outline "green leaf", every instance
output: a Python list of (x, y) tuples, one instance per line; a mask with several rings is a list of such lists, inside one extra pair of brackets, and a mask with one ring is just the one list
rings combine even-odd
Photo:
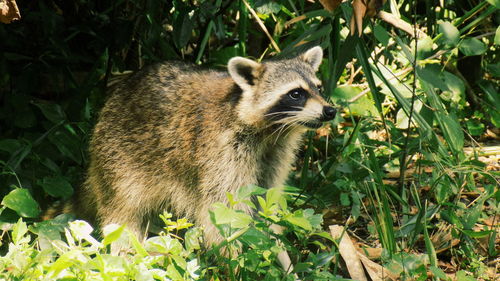
[(440, 76), (443, 80), (446, 87), (445, 89), (442, 89), (444, 95), (447, 95), (448, 100), (449, 100), (455, 103), (459, 103), (463, 98), (465, 95), (465, 85), (462, 79), (451, 73), (444, 70)]
[(385, 46), (387, 47), (390, 37), (388, 33), (385, 28), (380, 25), (375, 25), (374, 30), (374, 34), (377, 40)]
[(468, 276), (466, 272), (462, 270), (461, 270), (456, 273), (456, 281), (475, 281), (477, 280), (473, 277), (472, 276)]
[(3, 139), (1, 140), (0, 141), (0, 151), (11, 153), (11, 154), (18, 150), (23, 146), (19, 140), (15, 139)]
[(225, 224), (229, 224), (233, 228), (243, 228), (248, 226), (252, 222), (252, 218), (247, 214), (240, 211), (236, 211), (227, 207), (221, 203), (214, 203), (213, 206), (213, 212), (215, 223), (220, 225)]
[(64, 177), (60, 176), (53, 177), (45, 177), (41, 180), (38, 180), (37, 183), (39, 185), (50, 195), (57, 198), (65, 198), (63, 199), (69, 198), (73, 194), (73, 190), (72, 186)]
[(106, 246), (116, 241), (121, 237), (124, 232), (125, 227), (124, 225), (118, 226), (120, 225), (108, 225), (104, 227), (103, 231), (104, 235), (104, 239), (102, 241), (103, 245)]
[(430, 266), (430, 270), (433, 274), (436, 277), (446, 280), (447, 278), (446, 274), (439, 268), (435, 266)]
[(474, 238), (479, 238), (486, 237), (493, 233), (493, 231), (491, 230), (481, 231), (465, 230), (465, 229), (461, 231), (468, 236)]
[(173, 33), (175, 42), (178, 48), (182, 48), (186, 46), (189, 41), (190, 40), (195, 23), (193, 19), (194, 10), (190, 11), (191, 10), (181, 10), (180, 14), (176, 18), (173, 27)]
[(481, 55), (482, 54), (487, 51), (487, 46), (482, 42), (478, 39), (474, 38), (466, 38), (461, 43), (460, 42), (459, 49), (464, 55), (469, 56)]
[(13, 210), (21, 216), (29, 218), (34, 218), (38, 216), (40, 212), (40, 209), (38, 204), (33, 198), (28, 190), (21, 188), (17, 188), (4, 197), (1, 204)]
[(322, 221), (322, 216), (318, 214), (319, 215), (315, 215), (313, 210), (311, 209), (307, 209), (305, 210), (297, 210), (292, 214), (285, 217), (285, 220), (291, 223), (304, 229), (310, 231), (314, 229), (312, 228), (318, 228), (320, 225)]
[(146, 241), (144, 246), (147, 251), (161, 253), (166, 254), (179, 255), (183, 249), (182, 245), (178, 240), (173, 238), (169, 236), (157, 236), (150, 238)]
[(267, 15), (270, 14), (275, 14), (281, 11), (281, 5), (275, 2), (270, 1), (266, 1), (258, 0), (255, 4), (256, 9), (255, 9), (258, 13)]
[(438, 121), (443, 121), (439, 123), (443, 131), (445, 138), (452, 149), (456, 152), (461, 151), (463, 147), (464, 143), (464, 135), (461, 127), (459, 123), (457, 117), (452, 114), (438, 114), (437, 117)]
[(497, 28), (495, 34), (494, 40), (494, 44), (499, 45), (500, 45), (500, 26), (498, 27)]
[[(396, 127), (401, 129), (405, 129), (408, 128), (409, 117), (405, 110), (402, 108), (397, 112), (396, 119)], [(416, 99), (414, 103), (413, 112), (413, 114), (418, 113), (419, 113), (422, 108), (423, 104), (419, 99)], [(415, 123), (415, 120), (413, 120), (412, 123)]]
[(378, 112), (376, 108), (372, 99), (366, 94), (362, 96), (355, 101), (347, 104), (347, 101), (355, 97), (361, 93), (362, 89), (358, 87), (348, 85), (336, 87), (331, 97), (334, 103), (343, 103), (347, 105), (351, 113), (356, 116), (377, 116)]
[(81, 164), (82, 160), (82, 154), (81, 149), (82, 145), (79, 138), (75, 133), (71, 131), (66, 128), (62, 128), (49, 135), (49, 140), (57, 147), (61, 154), (73, 160), (78, 164)]
[(499, 9), (500, 9), (500, 0), (487, 0), (487, 2), (488, 2), (492, 5)]
[(187, 230), (185, 235), (184, 236), (186, 249), (189, 251), (197, 250), (200, 249), (200, 239), (202, 236), (202, 230), (196, 227), (194, 227)]
[(247, 185), (240, 188), (239, 188), (235, 194), (235, 198), (238, 202), (239, 201), (247, 199), (250, 199), (251, 196), (256, 195), (260, 195), (266, 193), (266, 189), (258, 186), (256, 185)]
[(479, 121), (475, 119), (470, 119), (466, 121), (466, 124), (468, 132), (473, 136), (479, 136), (483, 133), (485, 129), (485, 125)]
[(33, 102), (33, 104), (37, 106), (42, 112), (43, 115), (49, 120), (55, 124), (59, 123), (67, 119), (65, 114), (60, 105), (54, 103), (38, 102)]
[(18, 222), (13, 226), (12, 235), (12, 241), (16, 244), (20, 243), (23, 237), (24, 237), (28, 230), (26, 223), (22, 221), (22, 218), (19, 218)]
[(266, 205), (268, 208), (278, 203), (280, 199), (283, 195), (283, 191), (282, 188), (271, 188), (267, 191), (266, 196)]
[(494, 64), (487, 64), (486, 67), (487, 70), (493, 77), (500, 78), (500, 63), (496, 63)]
[(438, 23), (439, 25), (439, 30), (440, 34), (442, 34), (441, 42), (448, 46), (452, 46), (453, 47), (457, 45), (459, 41), (460, 37), (459, 39), (460, 34), (458, 29), (452, 24), (449, 22), (445, 22), (443, 21)]

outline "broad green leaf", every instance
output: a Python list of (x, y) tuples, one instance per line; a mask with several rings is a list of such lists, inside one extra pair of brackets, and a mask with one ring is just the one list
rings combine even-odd
[(312, 231), (312, 227), (308, 220), (302, 216), (297, 215), (293, 214), (295, 215), (287, 217), (284, 219), (289, 222), (306, 230)]
[(185, 235), (184, 236), (186, 249), (189, 251), (197, 250), (200, 249), (200, 239), (202, 236), (202, 230), (196, 227), (194, 227), (187, 230)]
[(266, 193), (266, 189), (258, 186), (256, 185), (245, 185), (247, 186), (240, 187), (237, 191), (235, 195), (235, 200), (240, 201), (246, 199), (250, 199), (251, 196), (256, 195), (260, 195)]
[(61, 154), (75, 161), (76, 163), (81, 164), (82, 160), (82, 153), (81, 149), (82, 145), (78, 136), (71, 131), (66, 128), (62, 128), (49, 135), (49, 140), (57, 147)]
[(73, 194), (73, 190), (72, 186), (64, 177), (60, 176), (57, 176), (53, 177), (45, 177), (41, 180), (38, 180), (37, 183), (39, 185), (51, 196), (59, 198), (59, 197), (64, 198), (68, 198)]
[(420, 59), (425, 59), (431, 55), (434, 43), (431, 37), (427, 36), (426, 37), (419, 39), (417, 45), (417, 58)]
[(322, 216), (318, 214), (319, 215), (315, 215), (313, 210), (311, 209), (308, 209), (304, 210), (298, 210), (294, 212), (294, 213), (287, 216), (285, 216), (285, 220), (291, 223), (304, 229), (310, 231), (314, 229), (312, 228), (318, 228), (322, 222)]
[[(405, 129), (408, 128), (409, 117), (405, 110), (402, 108), (397, 112), (396, 121), (396, 127), (401, 129)], [(419, 113), (423, 105), (423, 104), (419, 99), (415, 99), (414, 105), (413, 114), (418, 113)], [(417, 124), (413, 118), (412, 122), (413, 124)]]
[(94, 246), (99, 247), (101, 246), (101, 243), (91, 236), (93, 229), (91, 225), (85, 221), (81, 220), (76, 220), (69, 223), (69, 228), (71, 232), (72, 236), (78, 240), (85, 240), (90, 243)]
[(195, 25), (195, 22), (193, 18), (194, 10), (192, 11), (186, 10), (182, 10), (175, 20), (173, 27), (173, 33), (175, 42), (178, 48), (182, 48), (186, 46), (190, 39), (192, 34), (193, 29)]
[(459, 49), (464, 55), (469, 56), (481, 55), (482, 54), (487, 51), (487, 46), (482, 42), (478, 39), (471, 37), (473, 38), (467, 38), (462, 41), (459, 45)]
[(112, 225), (106, 225), (103, 229), (104, 238), (102, 241), (103, 245), (106, 246), (116, 241), (121, 237), (124, 232), (125, 227), (122, 224), (122, 226), (114, 224), (115, 225), (111, 224)]
[(464, 143), (464, 135), (461, 127), (456, 116), (455, 115), (445, 114), (438, 113), (436, 117), (440, 123), (441, 128), (443, 131), (445, 138), (452, 149), (456, 152), (458, 152), (462, 150)]
[(479, 219), (482, 213), (483, 208), (483, 204), (486, 198), (486, 197), (481, 198), (483, 199), (478, 200), (474, 206), (474, 207), (468, 209), (465, 215), (461, 216), (460, 219), (462, 223), (465, 230), (472, 230), (474, 226)]
[(183, 276), (181, 275), (177, 269), (173, 264), (169, 264), (167, 267), (167, 276), (172, 280), (183, 280)]
[(33, 218), (38, 216), (40, 212), (40, 209), (38, 204), (33, 198), (28, 190), (21, 188), (17, 188), (4, 197), (1, 204), (13, 210), (21, 216), (29, 218)]
[(126, 230), (128, 235), (128, 238), (133, 247), (139, 256), (144, 257), (148, 256), (148, 253), (141, 243), (138, 239), (136, 235), (130, 231)]
[(447, 278), (446, 274), (438, 267), (434, 266), (430, 266), (430, 270), (434, 275), (436, 277), (446, 280)]
[(493, 77), (500, 78), (500, 63), (497, 63), (493, 64), (488, 64), (487, 63), (486, 68), (488, 71)]
[(217, 203), (213, 205), (213, 213), (216, 224), (228, 224), (234, 228), (243, 228), (248, 226), (252, 222), (252, 218), (247, 214), (240, 211), (236, 211), (227, 207), (221, 203)]
[(255, 9), (258, 13), (267, 15), (270, 14), (275, 14), (281, 11), (281, 5), (275, 2), (270, 1), (266, 1), (258, 0), (255, 3)]
[(465, 95), (465, 85), (462, 79), (459, 78), (455, 75), (449, 72), (445, 71), (443, 71), (440, 76), (446, 86), (446, 88), (444, 89), (440, 89), (443, 91), (443, 95), (445, 95), (447, 99), (455, 103), (459, 103), (463, 98)]
[(268, 208), (273, 205), (277, 204), (282, 196), (283, 196), (283, 192), (282, 188), (271, 188), (267, 191), (266, 196), (266, 204)]
[(449, 22), (446, 22), (442, 21), (438, 23), (439, 25), (439, 31), (441, 35), (442, 33), (442, 37), (440, 41), (446, 45), (454, 47), (458, 44), (460, 37), (459, 38), (460, 34), (459, 31), (454, 25)]
[(377, 40), (385, 46), (387, 47), (390, 37), (388, 33), (385, 28), (380, 25), (375, 25), (374, 30), (374, 34)]
[(0, 151), (8, 152), (9, 153), (13, 153), (18, 150), (23, 146), (19, 140), (15, 139), (4, 139), (0, 140)]
[(151, 238), (150, 238), (145, 242), (144, 246), (147, 251), (160, 253), (165, 254), (179, 255), (183, 249), (182, 245), (178, 240), (173, 238), (169, 236), (156, 236)]
[(18, 222), (13, 226), (12, 235), (12, 241), (16, 244), (20, 243), (23, 237), (24, 237), (28, 230), (26, 223), (22, 221), (22, 218), (19, 218)]
[(479, 121), (475, 119), (470, 119), (466, 121), (466, 123), (467, 129), (470, 135), (471, 134), (473, 136), (480, 136), (485, 130), (485, 125)]
[(466, 271), (462, 270), (461, 270), (456, 273), (456, 281), (476, 281), (478, 280), (471, 276), (469, 276), (467, 275)]
[(248, 245), (252, 246), (256, 246), (270, 244), (271, 240), (269, 236), (260, 231), (253, 227), (251, 227), (240, 237), (240, 241)]
[(492, 5), (499, 9), (500, 9), (500, 0), (487, 0), (487, 2), (488, 2)]
[(55, 124), (59, 123), (67, 119), (65, 114), (60, 105), (59, 104), (43, 102), (33, 102), (33, 104), (37, 106), (42, 112), (42, 113), (47, 119)]
[(351, 113), (352, 114), (358, 116), (377, 116), (378, 112), (374, 104), (373, 100), (369, 97), (368, 93), (363, 95), (354, 102), (348, 103), (347, 102), (361, 93), (362, 89), (358, 87), (347, 85), (343, 86), (340, 86), (335, 89), (331, 97), (334, 103), (346, 103)]

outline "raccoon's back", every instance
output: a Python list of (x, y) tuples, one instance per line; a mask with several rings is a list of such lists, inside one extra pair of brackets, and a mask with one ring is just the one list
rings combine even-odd
[(195, 184), (197, 179), (197, 160), (207, 154), (203, 151), (207, 146), (205, 142), (209, 141), (235, 119), (233, 105), (227, 100), (234, 92), (232, 80), (226, 73), (201, 70), (195, 66), (191, 66), (178, 63), (167, 63), (149, 67), (133, 75), (125, 81), (115, 86), (100, 114), (90, 144), (91, 162), (100, 164), (103, 169), (112, 171), (126, 166), (132, 169), (154, 174), (175, 175), (176, 179), (191, 185)]

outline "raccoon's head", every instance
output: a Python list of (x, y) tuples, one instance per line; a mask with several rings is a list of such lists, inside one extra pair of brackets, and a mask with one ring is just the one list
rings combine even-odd
[(320, 96), (321, 82), (315, 75), (321, 63), (323, 55), (322, 49), (317, 46), (294, 58), (260, 63), (241, 57), (234, 57), (228, 63), (228, 71), (234, 81), (243, 91), (237, 106), (237, 111), (241, 120), (247, 124), (260, 127), (264, 126), (279, 125), (286, 127), (317, 128), (321, 126), (322, 122), (332, 120), (335, 116), (336, 110)]

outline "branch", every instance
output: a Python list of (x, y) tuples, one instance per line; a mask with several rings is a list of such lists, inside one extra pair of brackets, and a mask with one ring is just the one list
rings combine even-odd
[[(383, 11), (381, 11), (377, 14), (379, 18), (388, 23), (399, 29), (400, 29), (409, 34), (413, 37), (415, 37), (414, 27), (410, 24), (404, 21), (393, 14)], [(427, 34), (420, 30), (417, 30), (417, 38), (423, 38), (427, 36)]]

